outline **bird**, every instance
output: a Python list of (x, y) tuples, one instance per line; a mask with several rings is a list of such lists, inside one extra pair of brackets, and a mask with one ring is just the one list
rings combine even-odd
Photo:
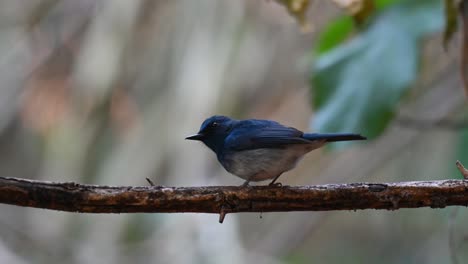
[(255, 119), (237, 120), (223, 115), (215, 115), (204, 120), (197, 134), (186, 137), (185, 140), (196, 140), (202, 142), (215, 153), (219, 162), (228, 172), (245, 180), (242, 186), (248, 186), (250, 182), (272, 180), (269, 186), (281, 186), (281, 183), (275, 183), (284, 172), (293, 169), (301, 158), (310, 151), (317, 149), (331, 142), (359, 140), (365, 140), (367, 138), (358, 134), (348, 133), (305, 133), (295, 128), (285, 126), (275, 121)]

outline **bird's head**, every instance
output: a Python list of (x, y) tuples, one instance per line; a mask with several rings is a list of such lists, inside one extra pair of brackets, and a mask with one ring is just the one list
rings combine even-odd
[(223, 146), (225, 138), (228, 136), (236, 120), (230, 118), (225, 116), (212, 116), (203, 122), (198, 133), (185, 138), (191, 140), (196, 140), (201, 141), (212, 150), (217, 153)]

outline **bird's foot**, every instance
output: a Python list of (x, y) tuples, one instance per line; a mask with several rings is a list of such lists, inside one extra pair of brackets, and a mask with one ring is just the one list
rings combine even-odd
[(282, 187), (283, 186), (282, 183), (278, 182), (274, 183), (276, 182), (272, 182), (267, 186), (276, 187)]
[(249, 184), (249, 182), (251, 181), (247, 180), (240, 186), (243, 187), (251, 187)]
[(284, 186), (280, 183), (278, 182), (277, 184), (276, 182), (281, 175), (280, 173), (278, 176), (277, 174), (276, 178), (275, 176), (268, 186), (273, 187), (281, 187)]

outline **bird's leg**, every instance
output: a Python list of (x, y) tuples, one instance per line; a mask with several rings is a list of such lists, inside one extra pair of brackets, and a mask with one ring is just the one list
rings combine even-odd
[(250, 185), (249, 186), (250, 179), (248, 179), (240, 186), (243, 187), (249, 187)]
[(252, 176), (247, 177), (246, 181), (240, 186), (245, 187), (250, 187), (250, 186), (249, 184), (252, 179), (253, 178), (257, 175), (250, 175)]
[(283, 185), (280, 183), (275, 183), (275, 181), (282, 175), (280, 174), (278, 175), (270, 182), (269, 186), (281, 187)]

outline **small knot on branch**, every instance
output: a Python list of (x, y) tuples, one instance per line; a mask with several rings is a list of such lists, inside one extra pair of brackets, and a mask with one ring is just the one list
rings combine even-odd
[(381, 192), (387, 189), (388, 185), (384, 184), (368, 184), (368, 187), (369, 191), (374, 192)]

